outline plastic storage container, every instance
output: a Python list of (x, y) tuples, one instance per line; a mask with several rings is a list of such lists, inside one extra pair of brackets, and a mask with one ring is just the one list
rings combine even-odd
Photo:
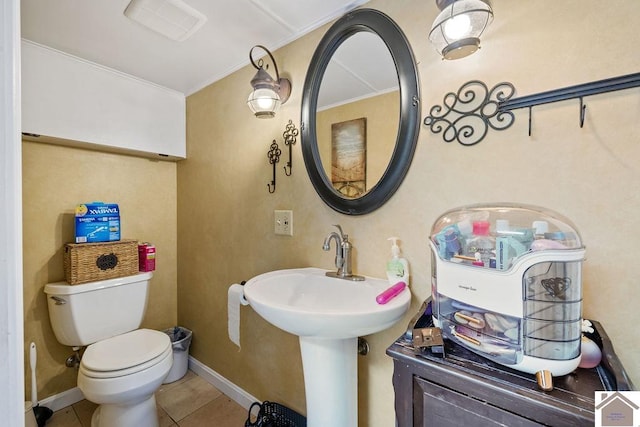
[(182, 378), (186, 374), (188, 367), (188, 361), (189, 349), (192, 338), (192, 331), (182, 327), (177, 326), (163, 331), (171, 338), (173, 353), (173, 365), (166, 378), (164, 379), (163, 384), (172, 383)]
[[(446, 212), (433, 224), (430, 242), (432, 253), (432, 294), (434, 301), (434, 324), (441, 328), (444, 336), (491, 360), (528, 373), (548, 372), (555, 376), (565, 375), (577, 368), (580, 361), (582, 310), (581, 270), (585, 252), (579, 233), (569, 220), (556, 212), (538, 207), (507, 204), (493, 205), (484, 204), (463, 207)], [(495, 239), (495, 247), (490, 255), (496, 262), (480, 263), (463, 252), (475, 238), (469, 225), (481, 221), (489, 226), (489, 238)]]

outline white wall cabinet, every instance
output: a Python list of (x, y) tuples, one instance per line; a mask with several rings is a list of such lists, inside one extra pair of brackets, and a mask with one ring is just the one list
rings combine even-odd
[(25, 137), (30, 139), (108, 151), (122, 152), (149, 157), (174, 160), (186, 158), (186, 115), (185, 98), (183, 94), (38, 44), (22, 39), (22, 133), (41, 135), (37, 138)]

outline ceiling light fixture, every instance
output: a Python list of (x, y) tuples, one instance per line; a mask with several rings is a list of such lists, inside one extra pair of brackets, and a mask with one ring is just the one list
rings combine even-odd
[(480, 37), (493, 18), (493, 12), (489, 0), (435, 0), (437, 5), (441, 12), (434, 22), (429, 35), (429, 39), (443, 59), (457, 59), (465, 57), (480, 49)]
[[(260, 45), (256, 45), (250, 51), (249, 55), (251, 63), (258, 71), (251, 81), (251, 85), (253, 89), (248, 98), (247, 103), (252, 112), (259, 118), (273, 118), (278, 108), (288, 100), (291, 92), (291, 82), (285, 78), (280, 78), (277, 65), (273, 56), (268, 49)], [(266, 52), (270, 58), (275, 70), (276, 77), (275, 81), (265, 69), (268, 65), (264, 66), (264, 62), (262, 58), (256, 62), (253, 58), (253, 50), (259, 48)]]

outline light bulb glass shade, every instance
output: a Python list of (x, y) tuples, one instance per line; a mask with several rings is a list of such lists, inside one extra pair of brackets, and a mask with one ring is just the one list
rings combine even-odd
[(467, 14), (461, 14), (453, 17), (445, 21), (444, 26), (444, 33), (447, 38), (454, 40), (458, 40), (469, 34), (471, 30), (471, 22)]
[(443, 9), (434, 22), (429, 35), (429, 39), (440, 55), (447, 59), (458, 59), (469, 55), (477, 50), (480, 44), (480, 37), (493, 18), (493, 12), (489, 4), (481, 0), (455, 0)]
[(270, 88), (266, 88), (257, 88), (251, 92), (248, 98), (247, 103), (252, 112), (259, 118), (271, 118), (275, 116), (275, 114), (279, 108), (281, 103), (280, 97), (276, 91)]

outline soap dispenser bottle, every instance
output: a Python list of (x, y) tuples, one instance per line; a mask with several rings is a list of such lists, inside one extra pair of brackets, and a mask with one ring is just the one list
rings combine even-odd
[(408, 287), (409, 283), (409, 269), (408, 262), (405, 258), (401, 257), (401, 251), (397, 243), (398, 239), (397, 237), (391, 237), (387, 239), (392, 241), (391, 251), (392, 257), (387, 263), (386, 272), (390, 285), (394, 285), (400, 282), (404, 282)]

